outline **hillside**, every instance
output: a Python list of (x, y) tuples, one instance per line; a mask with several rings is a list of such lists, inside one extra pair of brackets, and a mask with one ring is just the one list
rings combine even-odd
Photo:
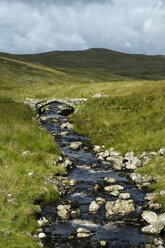
[[(164, 116), (165, 110), (165, 80), (156, 80), (164, 77), (165, 72), (164, 68), (165, 60), (163, 56), (126, 55), (106, 50), (95, 49), (81, 52), (55, 52), (37, 55), (12, 55), (0, 53), (0, 111), (1, 117), (0, 128), (1, 132), (0, 137), (0, 206), (1, 210), (0, 247), (35, 248), (39, 247), (29, 234), (35, 234), (38, 227), (35, 216), (38, 209), (35, 204), (35, 199), (42, 199), (42, 204), (56, 200), (59, 194), (50, 187), (45, 185), (45, 179), (56, 174), (65, 175), (65, 170), (56, 166), (51, 162), (57, 159), (60, 153), (57, 145), (46, 131), (39, 128), (34, 118), (34, 114), (30, 108), (23, 103), (26, 97), (38, 99), (61, 98), (88, 98), (87, 104), (83, 106), (71, 117), (76, 132), (88, 136), (92, 144), (104, 145), (106, 149), (113, 147), (122, 154), (133, 150), (138, 157), (142, 152), (157, 151), (164, 146), (165, 120)], [(159, 180), (152, 188), (158, 195), (157, 200), (162, 203), (165, 209), (165, 197), (159, 194), (165, 187), (165, 155), (159, 160), (157, 156), (152, 158), (148, 164), (140, 169), (140, 173), (158, 176)], [(149, 67), (147, 74), (150, 79), (155, 78), (155, 80), (135, 80), (136, 76), (143, 76), (140, 71), (144, 72)], [(133, 74), (133, 68), (135, 77), (118, 76), (119, 68)], [(97, 92), (102, 93), (107, 97), (99, 98), (91, 98)], [(27, 152), (26, 156), (21, 155)], [(74, 54), (74, 56), (67, 55)]]
[(87, 77), (87, 81), (93, 80), (97, 82), (98, 81), (107, 81), (130, 80), (160, 80), (165, 78), (165, 56), (160, 56), (134, 55), (121, 53), (105, 49), (90, 49), (82, 51), (55, 51), (46, 53), (27, 55), (15, 55), (0, 53), (0, 56), (7, 57), (14, 59), (20, 60), (25, 62), (29, 62), (39, 64), (66, 72), (73, 75), (82, 75)]

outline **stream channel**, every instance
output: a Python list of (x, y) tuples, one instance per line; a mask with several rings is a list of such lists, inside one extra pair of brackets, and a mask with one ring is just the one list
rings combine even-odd
[[(49, 110), (45, 110), (41, 116), (45, 116), (50, 119), (43, 121), (43, 126), (50, 132), (54, 131), (56, 135), (55, 139), (58, 144), (60, 149), (65, 153), (67, 159), (74, 161), (75, 168), (68, 173), (67, 178), (77, 180), (76, 184), (67, 189), (67, 192), (63, 195), (59, 201), (42, 207), (41, 216), (46, 218), (49, 220), (49, 224), (44, 227), (44, 231), (47, 237), (44, 242), (45, 247), (56, 247), (63, 248), (68, 247), (72, 248), (107, 247), (144, 247), (144, 244), (149, 243), (155, 238), (151, 235), (145, 235), (140, 232), (142, 226), (139, 221), (143, 203), (144, 196), (143, 192), (140, 192), (129, 180), (125, 175), (125, 172), (117, 172), (112, 169), (112, 163), (104, 164), (98, 161), (96, 155), (86, 148), (86, 137), (76, 134), (73, 129), (68, 129), (62, 130), (68, 132), (68, 134), (64, 136), (60, 135), (62, 131), (60, 126), (67, 121), (67, 117), (62, 115), (58, 114), (61, 103), (54, 103), (49, 105)], [(117, 197), (112, 196), (107, 192), (103, 191), (93, 191), (93, 187), (96, 182), (104, 184), (104, 177), (109, 177), (117, 179), (117, 184), (124, 187), (124, 192), (130, 194), (136, 205), (136, 211), (129, 216), (118, 219), (107, 220), (105, 216), (105, 204), (101, 205), (97, 214), (89, 214), (89, 206), (92, 201), (99, 197), (103, 198), (107, 201), (113, 201), (117, 200)], [(57, 213), (57, 206), (66, 200), (76, 201), (81, 214), (79, 217), (66, 220), (61, 220)], [(93, 235), (83, 238), (78, 238), (76, 235), (76, 230), (81, 227), (90, 230)], [(83, 146), (78, 150), (74, 150), (70, 149), (71, 142), (76, 142), (81, 141)], [(92, 164), (95, 164), (94, 169)]]

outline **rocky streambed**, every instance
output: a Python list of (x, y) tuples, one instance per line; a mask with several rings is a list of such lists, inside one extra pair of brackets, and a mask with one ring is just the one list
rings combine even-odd
[[(74, 110), (63, 103), (55, 102), (49, 105), (49, 109), (40, 114), (40, 122), (55, 138), (63, 154), (54, 165), (65, 168), (68, 172), (67, 177), (57, 176), (47, 179), (46, 184), (51, 184), (61, 192), (61, 199), (57, 202), (44, 206), (38, 216), (38, 222), (41, 226), (38, 237), (46, 247), (57, 247), (61, 248), (66, 247), (74, 248), (97, 247), (164, 247), (164, 238), (165, 214), (161, 213), (161, 205), (153, 202), (155, 194), (150, 193), (146, 195), (138, 189), (145, 188), (156, 179), (152, 177), (139, 176), (132, 172), (139, 164), (141, 160), (137, 159), (133, 154), (127, 154), (124, 159), (112, 149), (108, 152), (101, 152), (97, 146), (92, 150), (86, 137), (76, 134), (73, 129), (73, 125), (69, 122), (66, 115)], [(144, 155), (142, 159), (144, 163), (148, 158)], [(131, 178), (135, 183), (131, 183)]]

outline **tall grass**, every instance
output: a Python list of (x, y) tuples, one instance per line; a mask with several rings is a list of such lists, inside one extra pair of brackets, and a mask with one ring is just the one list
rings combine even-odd
[[(7, 58), (0, 57), (0, 247), (22, 248), (37, 247), (37, 245), (26, 232), (34, 233), (37, 226), (34, 216), (37, 207), (34, 204), (34, 200), (39, 198), (45, 201), (54, 200), (58, 197), (58, 193), (45, 185), (44, 182), (47, 177), (57, 172), (64, 174), (66, 172), (59, 168), (52, 166), (52, 160), (54, 160), (60, 155), (58, 148), (53, 139), (46, 131), (39, 129), (32, 112), (29, 107), (20, 102), (13, 101), (13, 99), (22, 101), (27, 97), (41, 99), (46, 99), (54, 97), (61, 98), (89, 98), (87, 104), (79, 109), (72, 117), (77, 132), (84, 134), (90, 137), (92, 143), (106, 146), (106, 148), (113, 147), (122, 153), (133, 150), (138, 154), (144, 151), (158, 150), (159, 148), (164, 147), (165, 123), (164, 115), (165, 111), (164, 103), (165, 97), (165, 81), (141, 81), (107, 82), (113, 79), (116, 80), (122, 79), (116, 75), (103, 69), (92, 68), (92, 70), (85, 69), (59, 68), (57, 70), (28, 62), (22, 62)], [(161, 161), (153, 160), (152, 163), (144, 167), (141, 171), (149, 174), (160, 175), (160, 182), (154, 186), (155, 191), (159, 191), (165, 188), (165, 177), (164, 166), (165, 160), (164, 157)], [(103, 93), (107, 96), (98, 100), (90, 97), (99, 92)], [(16, 204), (7, 201), (7, 194), (11, 194)], [(30, 151), (25, 157), (20, 154), (25, 151)], [(165, 199), (162, 197), (157, 199), (165, 204)], [(5, 236), (3, 233), (9, 230), (11, 235)], [(34, 177), (27, 174), (32, 171), (34, 172)], [(28, 67), (31, 69), (23, 69), (23, 67)]]
[[(31, 237), (27, 235), (27, 232), (33, 233), (37, 226), (34, 214), (38, 208), (34, 204), (35, 199), (57, 200), (58, 194), (59, 193), (45, 186), (44, 182), (48, 176), (52, 175), (58, 171), (64, 174), (64, 171), (60, 171), (59, 168), (52, 166), (52, 161), (56, 159), (60, 154), (59, 150), (52, 137), (45, 131), (39, 129), (36, 121), (32, 120), (34, 115), (27, 105), (15, 102), (8, 98), (0, 97), (0, 117), (1, 115), (0, 127), (0, 195), (0, 247), (38, 247)], [(13, 203), (9, 202), (8, 194), (12, 194)], [(29, 151), (28, 155), (22, 157), (22, 152)], [(3, 233), (10, 230), (10, 235), (6, 237)], [(34, 176), (29, 176), (28, 172), (33, 172)], [(52, 191), (53, 195), (48, 193)]]

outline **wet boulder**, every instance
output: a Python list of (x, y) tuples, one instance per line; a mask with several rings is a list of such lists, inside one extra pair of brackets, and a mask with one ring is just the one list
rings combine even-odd
[(141, 231), (144, 233), (153, 234), (158, 234), (164, 229), (165, 225), (165, 213), (163, 214), (158, 215), (154, 212), (150, 211), (145, 211), (142, 213), (142, 217), (149, 225), (150, 223), (150, 225), (143, 227)]
[(107, 185), (113, 184), (117, 182), (118, 181), (114, 178), (109, 177), (105, 177), (104, 180), (104, 184)]
[(83, 228), (78, 228), (76, 231), (78, 239), (79, 238), (85, 238), (89, 237), (93, 235), (91, 231), (87, 229)]
[(58, 166), (62, 168), (64, 168), (69, 171), (70, 169), (71, 171), (74, 167), (74, 166), (73, 162), (67, 159), (62, 163), (59, 163)]
[(73, 150), (77, 150), (80, 149), (81, 145), (82, 147), (82, 142), (71, 142), (70, 148)]
[(151, 211), (145, 211), (142, 213), (142, 217), (147, 223), (151, 224), (155, 222), (156, 222), (158, 217), (156, 213)]
[[(139, 159), (141, 160), (142, 165), (146, 165), (148, 163), (150, 159), (149, 155), (145, 152), (144, 152), (140, 155)], [(151, 154), (152, 156), (152, 153)]]
[(100, 247), (107, 247), (107, 241), (102, 240), (102, 241), (99, 242)]
[(42, 121), (46, 121), (51, 119), (51, 117), (47, 116), (40, 116), (40, 120)]
[(118, 197), (120, 195), (120, 191), (113, 191), (109, 193), (111, 194), (109, 195), (116, 197)]
[(66, 131), (64, 131), (59, 134), (62, 136), (67, 136), (69, 133)]
[(126, 200), (130, 199), (131, 197), (132, 196), (128, 193), (122, 193), (119, 195), (119, 199)]
[(72, 126), (74, 125), (69, 122), (65, 122), (67, 123), (64, 123), (60, 126), (61, 130), (68, 129), (73, 129), (74, 127)]
[(68, 201), (68, 204), (67, 201), (64, 201), (63, 204), (58, 205), (57, 208), (57, 213), (59, 217), (63, 220), (67, 220), (79, 217), (80, 215), (81, 214), (79, 209), (78, 208), (78, 203), (74, 201)]
[(106, 200), (104, 198), (98, 197), (99, 198), (95, 198), (97, 199), (95, 200), (98, 205), (102, 205), (106, 203)]
[(93, 214), (97, 214), (97, 213), (99, 209), (99, 205), (100, 204), (96, 203), (96, 201), (95, 201), (91, 202), (91, 204), (89, 206), (89, 213)]
[(149, 225), (142, 228), (141, 230), (143, 233), (150, 234), (159, 234), (164, 228), (164, 224), (157, 222), (154, 223)]
[(153, 241), (154, 245), (159, 246), (157, 247), (162, 248), (160, 246), (164, 247), (164, 243), (163, 239), (159, 238), (155, 238)]
[(139, 189), (147, 188), (153, 183), (157, 181), (157, 178), (153, 176), (149, 176), (144, 174), (132, 173), (130, 175), (131, 180), (136, 184)]
[(136, 157), (134, 157), (134, 158), (125, 163), (125, 168), (128, 170), (135, 170), (138, 168), (136, 167), (141, 167), (142, 163), (141, 163), (140, 159), (139, 159)]
[(135, 205), (133, 200), (124, 200), (118, 199), (117, 201), (111, 202), (107, 202), (105, 207), (106, 209), (106, 218), (109, 219), (113, 218), (114, 217), (118, 218), (119, 217), (123, 216), (127, 216), (127, 215), (132, 213), (135, 212)]
[(122, 163), (115, 162), (112, 168), (117, 171), (122, 171), (124, 167)]
[(95, 145), (93, 148), (93, 152), (98, 153), (100, 152), (101, 148), (100, 146)]
[(118, 191), (123, 191), (124, 189), (124, 187), (120, 185), (113, 185), (109, 186), (105, 186), (104, 189), (104, 190), (109, 192)]
[(125, 169), (129, 170), (133, 170), (138, 169), (136, 168), (142, 166), (142, 163), (140, 159), (136, 157), (135, 156), (134, 152), (132, 151), (133, 152), (129, 152), (125, 154), (124, 161), (123, 159)]
[(58, 216), (63, 220), (67, 220), (71, 217), (70, 216), (71, 205), (59, 205), (57, 208), (58, 212)]
[(40, 225), (38, 226), (43, 226), (50, 223), (49, 222), (45, 217), (40, 218), (38, 221), (37, 219), (37, 223)]

